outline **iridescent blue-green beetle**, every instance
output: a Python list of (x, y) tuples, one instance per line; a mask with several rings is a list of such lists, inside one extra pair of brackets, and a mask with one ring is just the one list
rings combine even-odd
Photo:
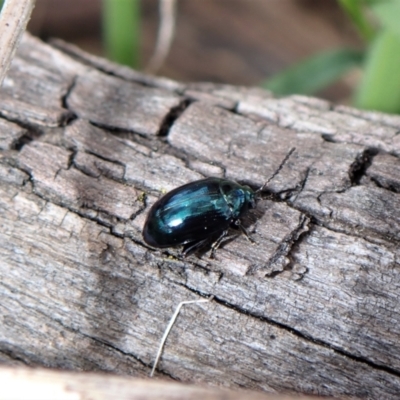
[(227, 236), (229, 228), (241, 229), (248, 239), (252, 241), (243, 225), (240, 218), (250, 209), (255, 208), (257, 194), (263, 191), (269, 183), (282, 168), (296, 148), (292, 148), (288, 153), (274, 174), (258, 190), (254, 190), (247, 186), (241, 185), (233, 181), (221, 178), (207, 178), (189, 183), (172, 190), (155, 202), (148, 214), (143, 230), (143, 238), (148, 245), (158, 248), (166, 248), (180, 245), (184, 245), (182, 253), (185, 256), (211, 244), (211, 256), (213, 256), (217, 248)]
[(184, 245), (182, 253), (185, 256), (196, 251), (204, 246), (211, 245), (212, 255), (227, 235), (229, 228), (240, 229), (249, 237), (245, 229), (241, 224), (240, 219), (248, 210), (255, 207), (256, 201), (256, 192), (249, 187), (241, 185), (233, 181), (219, 178), (207, 178), (186, 184), (171, 191), (158, 200), (150, 209), (143, 230), (143, 237), (145, 242), (152, 247), (163, 248)]

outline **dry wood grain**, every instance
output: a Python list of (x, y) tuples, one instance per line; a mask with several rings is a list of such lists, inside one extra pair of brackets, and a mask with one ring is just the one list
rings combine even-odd
[(10, 66), (11, 61), (18, 45), (25, 30), (35, 4), (35, 0), (6, 0), (1, 2), (0, 25), (0, 36), (2, 40), (0, 51), (0, 88), (4, 78)]
[[(9, 365), (45, 366), (77, 370), (106, 371), (143, 377), (148, 374), (164, 329), (178, 302), (214, 295), (213, 302), (184, 308), (168, 339), (157, 375), (185, 382), (199, 382), (232, 388), (394, 400), (400, 391), (400, 327), (399, 286), (400, 196), (399, 191), (400, 117), (336, 107), (317, 99), (295, 96), (278, 100), (258, 89), (205, 84), (183, 85), (143, 76), (90, 56), (58, 41), (56, 49), (26, 35), (1, 92), (0, 103), (0, 225), (0, 316), (0, 361)], [(225, 244), (215, 259), (193, 256), (180, 260), (179, 249), (153, 250), (144, 245), (141, 232), (148, 208), (164, 191), (205, 176), (225, 176), (258, 188), (271, 176), (266, 195), (245, 222), (257, 244), (251, 246), (242, 235)], [(295, 150), (280, 169), (282, 161), (294, 146)]]

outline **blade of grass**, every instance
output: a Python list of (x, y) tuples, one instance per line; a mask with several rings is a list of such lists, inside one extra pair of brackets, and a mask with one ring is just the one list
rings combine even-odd
[(373, 11), (377, 16), (383, 27), (390, 30), (397, 35), (400, 41), (400, 0), (386, 0), (388, 1), (383, 1), (372, 3), (371, 7)]
[(375, 34), (375, 30), (368, 20), (365, 17), (364, 8), (364, 4), (370, 2), (363, 0), (338, 0), (338, 1), (342, 8), (351, 20), (358, 30), (363, 39), (369, 41), (373, 38)]
[(388, 30), (383, 30), (377, 36), (369, 49), (366, 59), (363, 78), (359, 87), (355, 102), (357, 107), (376, 110), (392, 113), (400, 113), (400, 41), (397, 35)]
[(139, 0), (103, 0), (103, 8), (102, 12), (103, 20), (103, 38), (107, 57), (119, 63), (135, 67), (138, 67), (139, 61), (140, 12), (139, 7)]
[(327, 86), (332, 83), (350, 69), (356, 66), (361, 65), (363, 57), (363, 53), (356, 50), (342, 48), (320, 53), (309, 58), (291, 67), (262, 83), (262, 86), (270, 90), (279, 95), (298, 94), (311, 94)]

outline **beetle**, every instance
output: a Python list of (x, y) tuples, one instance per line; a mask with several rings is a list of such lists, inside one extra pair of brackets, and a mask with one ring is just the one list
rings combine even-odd
[(195, 181), (176, 188), (169, 192), (157, 201), (151, 208), (147, 216), (143, 231), (143, 239), (148, 245), (158, 248), (166, 248), (180, 245), (184, 246), (182, 253), (184, 257), (211, 243), (211, 257), (213, 257), (216, 250), (221, 243), (226, 238), (229, 228), (241, 229), (249, 240), (251, 240), (246, 230), (242, 225), (240, 219), (248, 210), (254, 208), (256, 204), (256, 192), (247, 186), (241, 185), (234, 181), (221, 178), (212, 177)]
[(144, 241), (152, 247), (165, 248), (183, 245), (182, 255), (186, 256), (206, 246), (211, 244), (211, 253), (210, 257), (214, 257), (215, 252), (222, 242), (226, 240), (229, 228), (241, 229), (249, 241), (254, 242), (248, 234), (246, 229), (241, 223), (241, 219), (250, 209), (255, 208), (258, 194), (264, 190), (269, 182), (280, 172), (284, 165), (296, 148), (292, 147), (273, 175), (258, 189), (254, 190), (249, 187), (228, 179), (212, 177), (199, 180), (189, 183), (174, 189), (155, 202), (149, 211), (142, 233)]

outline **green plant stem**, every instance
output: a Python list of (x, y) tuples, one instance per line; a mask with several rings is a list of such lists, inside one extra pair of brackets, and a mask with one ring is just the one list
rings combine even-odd
[(365, 1), (363, 0), (338, 0), (338, 1), (342, 8), (351, 20), (358, 30), (360, 34), (364, 40), (368, 41), (372, 40), (375, 34), (375, 30), (373, 27), (365, 17), (363, 8)]
[(366, 59), (363, 78), (358, 90), (355, 103), (357, 107), (392, 113), (400, 113), (400, 40), (398, 36), (391, 31), (382, 29), (376, 37), (369, 49)]
[(388, 0), (384, 1), (377, 1), (371, 4), (371, 8), (373, 12), (377, 17), (381, 25), (384, 29), (388, 29), (397, 35), (400, 41), (400, 0)]
[(328, 51), (314, 55), (292, 66), (264, 82), (262, 86), (270, 90), (279, 95), (286, 95), (295, 93), (300, 94), (312, 94), (334, 82), (350, 69), (355, 67), (361, 65), (363, 58), (363, 53), (356, 50), (342, 48)]
[(103, 35), (106, 53), (107, 57), (119, 63), (135, 67), (137, 68), (139, 63), (140, 12), (140, 7), (139, 0), (103, 0)]

